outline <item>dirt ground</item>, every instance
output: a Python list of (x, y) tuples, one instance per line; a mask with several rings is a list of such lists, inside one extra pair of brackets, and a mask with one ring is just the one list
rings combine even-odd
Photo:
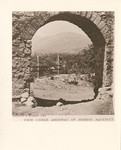
[[(69, 85), (69, 81), (65, 80), (68, 78), (65, 76), (56, 76), (53, 80), (45, 77), (38, 79), (35, 80), (34, 83), (31, 83), (31, 89), (34, 93), (34, 95), (38, 100), (38, 106), (34, 108), (29, 107), (25, 106), (20, 106), (19, 107), (18, 102), (13, 102), (13, 115), (16, 116), (37, 116), (56, 115), (112, 115), (113, 113), (113, 104), (111, 99), (106, 101), (93, 99), (94, 95), (93, 89), (93, 85), (89, 82), (82, 80), (78, 80), (78, 85), (70, 84)], [(61, 97), (64, 101), (62, 106), (57, 106), (58, 101)]]
[[(67, 81), (68, 76), (64, 75), (58, 75), (60, 76), (55, 76), (55, 78), (56, 79), (52, 80), (49, 78), (45, 77), (38, 79), (36, 79), (34, 83), (31, 83), (31, 89), (34, 93), (34, 96), (37, 97), (44, 99), (53, 100), (57, 100), (61, 98), (65, 99), (67, 101), (79, 101), (87, 99), (92, 99), (94, 97), (93, 86), (92, 84), (83, 80), (77, 80), (78, 82), (78, 84), (76, 85), (70, 83), (70, 84), (68, 83), (69, 81)], [(70, 78), (70, 82), (74, 80), (73, 79), (71, 76)]]

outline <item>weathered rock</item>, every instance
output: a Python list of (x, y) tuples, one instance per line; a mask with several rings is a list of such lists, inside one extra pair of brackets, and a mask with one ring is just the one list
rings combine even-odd
[[(29, 96), (27, 100), (27, 104), (30, 104), (32, 107), (36, 107), (37, 106), (37, 102), (33, 96)], [(33, 105), (31, 105), (31, 104), (32, 104)]]
[(92, 16), (91, 16), (90, 20), (93, 21), (95, 20), (98, 14), (94, 12), (92, 12)]
[(113, 89), (110, 87), (102, 87), (104, 88), (99, 88), (98, 90), (100, 94), (100, 92), (103, 93), (101, 92), (111, 91)]
[(25, 43), (20, 43), (19, 46), (20, 48), (24, 48), (25, 47)]
[(98, 28), (101, 29), (107, 24), (103, 21), (102, 21), (98, 24)]
[(59, 102), (55, 105), (58, 106), (62, 106), (64, 104), (61, 102)]
[(28, 48), (31, 48), (33, 46), (30, 44), (26, 44), (27, 49)]
[(13, 96), (13, 99), (21, 99), (21, 95), (15, 95), (17, 96)]
[(94, 22), (97, 26), (100, 22), (101, 21), (101, 17), (98, 15), (94, 21)]
[(88, 11), (86, 14), (86, 18), (90, 19), (92, 14), (92, 11)]
[(27, 98), (27, 101), (33, 102), (35, 100), (34, 97), (30, 96)]
[(101, 99), (103, 101), (107, 101), (109, 100), (113, 97), (113, 93), (112, 86), (108, 87), (103, 87), (98, 89), (98, 93), (99, 91), (97, 98), (96, 96), (96, 100), (100, 100)]
[(86, 11), (82, 11), (84, 12), (81, 12), (81, 16), (85, 17), (86, 15)]
[(24, 106), (33, 107), (34, 107), (34, 103), (30, 101), (26, 101), (24, 104), (26, 105)]
[(26, 81), (30, 79), (30, 74), (24, 74), (24, 80)]
[(26, 42), (27, 44), (31, 44), (32, 42), (32, 40), (27, 40)]
[(21, 94), (21, 97), (24, 98), (28, 98), (29, 96), (28, 92), (25, 92)]
[(23, 103), (26, 101), (27, 101), (27, 99), (23, 97), (19, 100)]
[(24, 54), (31, 54), (31, 49), (26, 47), (24, 50)]

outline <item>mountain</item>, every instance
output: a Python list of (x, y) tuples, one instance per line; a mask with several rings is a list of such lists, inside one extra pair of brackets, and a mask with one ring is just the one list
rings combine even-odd
[(34, 38), (32, 40), (32, 50), (33, 54), (34, 52), (39, 53), (75, 53), (79, 52), (84, 48), (88, 46), (88, 44), (91, 44), (91, 42), (89, 38), (81, 34), (70, 32), (63, 32), (65, 33), (60, 33), (55, 35), (43, 37), (38, 36), (34, 36)]

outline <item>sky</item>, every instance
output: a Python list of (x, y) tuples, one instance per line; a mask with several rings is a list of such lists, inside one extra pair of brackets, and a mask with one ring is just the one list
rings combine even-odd
[[(43, 37), (43, 38), (46, 37), (51, 36), (62, 33), (66, 32), (67, 34), (67, 32), (76, 33), (82, 35), (79, 37), (83, 37), (83, 39), (87, 40), (83, 43), (85, 43), (85, 42), (90, 44), (91, 43), (92, 43), (88, 36), (85, 33), (82, 29), (75, 25), (69, 22), (65, 21), (55, 21), (48, 23), (43, 26), (37, 30), (37, 31), (33, 37), (32, 42), (33, 43), (32, 50), (34, 52), (39, 50), (37, 49), (41, 49), (41, 53), (42, 51), (44, 54), (46, 48), (47, 50), (48, 46), (48, 45), (45, 45), (47, 44), (49, 43), (47, 42), (48, 41), (43, 41), (43, 43), (42, 42), (41, 44), (39, 39)], [(60, 46), (59, 46), (61, 42), (64, 43), (61, 41), (58, 42), (60, 43), (50, 43), (49, 42), (51, 48), (52, 45), (54, 50), (54, 46), (57, 44), (58, 44), (58, 46), (57, 50), (60, 49)], [(46, 44), (44, 45), (45, 42)], [(75, 44), (72, 46), (73, 47)], [(49, 48), (48, 51), (49, 53)], [(69, 40), (68, 38), (67, 40)], [(44, 46), (43, 48), (43, 44)]]
[(86, 36), (87, 36), (83, 31), (82, 29), (81, 29), (77, 26), (69, 22), (65, 21), (54, 21), (52, 22), (51, 22), (43, 26), (39, 29), (38, 30), (35, 34), (34, 36), (40, 36), (42, 37), (49, 36), (65, 32), (72, 32), (85, 35)]

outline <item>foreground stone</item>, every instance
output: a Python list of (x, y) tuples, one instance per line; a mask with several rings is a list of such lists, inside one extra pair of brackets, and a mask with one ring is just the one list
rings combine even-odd
[(99, 91), (98, 95), (96, 99), (101, 100), (99, 99), (106, 101), (112, 98), (113, 98), (113, 91), (111, 86), (109, 87), (103, 87), (98, 90)]
[(25, 92), (21, 94), (21, 97), (24, 98), (28, 98), (29, 97), (29, 93), (27, 92)]
[(29, 96), (27, 100), (27, 101), (31, 102), (35, 100), (34, 97), (30, 96)]
[(24, 100), (24, 105), (30, 107), (35, 107), (37, 104), (35, 98), (31, 96), (29, 96), (26, 100), (25, 102)]
[(23, 102), (27, 101), (27, 99), (23, 97), (20, 99), (21, 103), (25, 103)]
[(24, 106), (33, 107), (34, 107), (34, 103), (30, 101), (26, 101), (24, 104), (26, 105)]
[(59, 102), (55, 105), (58, 106), (62, 106), (64, 104), (60, 102)]

